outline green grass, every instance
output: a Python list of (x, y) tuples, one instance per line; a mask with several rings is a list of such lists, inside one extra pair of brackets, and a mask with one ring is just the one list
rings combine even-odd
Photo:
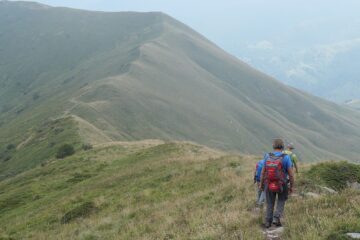
[[(284, 236), (285, 239), (324, 239), (328, 240), (333, 239), (348, 239), (345, 234), (351, 232), (359, 232), (360, 202), (360, 191), (347, 188), (346, 182), (359, 181), (358, 176), (359, 165), (346, 162), (325, 162), (314, 165), (305, 165), (301, 166), (301, 172), (296, 179), (296, 193), (304, 197), (291, 198), (286, 207), (286, 230)], [(322, 189), (321, 186), (329, 187), (338, 190), (337, 194), (330, 194)], [(312, 192), (321, 194), (319, 198), (308, 197), (304, 196), (307, 192)]]
[(307, 174), (307, 178), (311, 180), (315, 183), (319, 185), (324, 185), (331, 188), (338, 190), (344, 189), (347, 185), (347, 183), (360, 182), (360, 165), (349, 163), (344, 161), (342, 162), (333, 162), (321, 163), (312, 167)]
[(307, 198), (303, 199), (297, 199), (291, 200), (287, 206), (286, 215), (286, 226), (285, 239), (337, 239), (333, 236), (337, 236), (339, 237), (348, 232), (359, 232), (358, 220), (360, 216), (360, 193), (354, 190), (347, 190), (337, 195), (325, 195), (318, 199)]
[[(0, 183), (0, 236), (18, 239), (176, 239), (238, 239), (242, 237), (246, 239), (263, 239), (260, 227), (262, 216), (252, 211), (254, 207), (255, 187), (252, 183), (252, 176), (256, 157), (229, 155), (186, 143), (161, 143), (149, 145), (139, 143), (131, 145), (119, 145), (97, 148), (86, 151), (79, 151), (74, 155), (62, 160), (52, 160), (43, 165)], [(349, 189), (344, 189), (340, 194), (323, 196), (318, 199), (306, 198), (291, 198), (287, 204), (284, 222), (286, 227), (284, 239), (320, 239), (325, 239), (333, 236), (342, 237), (346, 231), (357, 231), (360, 214), (360, 193)], [(298, 179), (304, 179), (308, 171), (301, 166), (302, 172)], [(299, 185), (297, 191), (309, 191)]]
[(77, 206), (72, 209), (64, 214), (60, 221), (62, 224), (66, 224), (79, 218), (84, 218), (89, 217), (92, 213), (96, 212), (97, 209), (93, 202), (84, 202)]
[[(214, 152), (209, 153), (201, 147), (185, 144), (168, 143), (134, 151), (133, 147), (110, 147), (80, 152), (63, 160), (53, 160), (46, 165), (27, 172), (14, 178), (1, 182), (1, 189), (7, 189), (0, 196), (0, 201), (7, 208), (1, 208), (0, 233), (4, 236), (35, 239), (54, 238), (55, 232), (59, 238), (74, 238), (85, 239), (91, 235), (96, 239), (138, 239), (149, 235), (153, 238), (198, 239), (216, 239), (220, 236), (234, 236), (241, 233), (250, 236), (250, 232), (246, 233), (249, 223), (240, 221), (240, 213), (233, 212), (240, 206), (244, 211), (247, 201), (242, 194), (249, 187), (236, 185), (236, 181), (242, 178), (236, 175), (235, 168), (229, 167), (235, 163), (242, 165), (246, 159), (238, 156), (223, 156)], [(222, 217), (222, 212), (229, 217), (218, 222)], [(11, 199), (21, 199), (9, 205)], [(215, 218), (208, 222), (204, 222), (207, 217)], [(262, 235), (258, 232), (254, 234), (260, 239)], [(92, 229), (86, 228), (89, 223)]]
[[(30, 169), (50, 159), (55, 157), (60, 147), (65, 144), (69, 144), (77, 150), (81, 148), (82, 139), (81, 140), (75, 123), (71, 117), (47, 121), (26, 133), (15, 142), (13, 144), (17, 147), (10, 150), (6, 147), (10, 144), (0, 145), (0, 156), (6, 156), (2, 158), (0, 174), (2, 179), (16, 174), (22, 171)], [(7, 155), (11, 159), (6, 160)]]
[[(346, 235), (346, 233), (358, 233), (360, 230), (360, 223), (354, 219), (352, 221), (348, 221), (348, 223), (346, 224), (341, 224), (335, 228), (333, 232), (328, 235), (326, 239), (329, 240), (349, 240), (353, 239)], [(360, 217), (359, 213), (358, 216)]]

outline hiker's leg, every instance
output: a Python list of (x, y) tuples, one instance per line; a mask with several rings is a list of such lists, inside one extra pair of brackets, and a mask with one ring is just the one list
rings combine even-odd
[(278, 194), (278, 199), (276, 209), (274, 216), (274, 218), (280, 219), (283, 215), (284, 210), (285, 206), (285, 203), (288, 198), (288, 188), (285, 184), (283, 192)]
[(266, 209), (266, 214), (265, 221), (269, 223), (271, 223), (273, 219), (273, 215), (274, 207), (275, 202), (276, 194), (268, 190), (266, 186), (265, 191)]
[(279, 219), (280, 219), (283, 214), (285, 205), (285, 201), (280, 199), (279, 197), (278, 199), (276, 209), (274, 216), (274, 218)]

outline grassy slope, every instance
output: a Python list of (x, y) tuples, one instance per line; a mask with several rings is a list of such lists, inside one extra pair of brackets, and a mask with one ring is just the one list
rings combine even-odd
[[(77, 103), (72, 102), (72, 97), (79, 89), (84, 88), (93, 81), (126, 71), (128, 62), (135, 58), (138, 53), (136, 47), (142, 42), (157, 35), (160, 27), (158, 14), (139, 14), (133, 13), (113, 14), (87, 13), (82, 11), (59, 8), (49, 8), (34, 3), (18, 2), (0, 2), (0, 20), (3, 24), (0, 29), (0, 101), (0, 154), (6, 154), (5, 150), (9, 144), (14, 144), (18, 149), (12, 153), (12, 158), (6, 161), (0, 160), (0, 174), (2, 178), (38, 164), (42, 160), (52, 157), (58, 145), (69, 142), (77, 145), (81, 142), (87, 142), (91, 139), (95, 139), (94, 143), (112, 140), (103, 133), (95, 131), (92, 125), (76, 117), (69, 119), (69, 112)], [(51, 134), (52, 129), (46, 129), (46, 125), (56, 119), (63, 119), (60, 128), (66, 130), (60, 134)], [(39, 131), (49, 132), (50, 136), (40, 136)], [(32, 140), (22, 148), (17, 147), (29, 139)], [(97, 69), (93, 69), (94, 65), (98, 65)]]
[[(83, 103), (74, 109), (75, 113), (101, 127), (102, 122), (107, 122), (127, 139), (156, 138), (160, 137), (165, 138), (187, 139), (226, 149), (235, 149), (249, 153), (264, 150), (268, 140), (276, 136), (281, 136), (296, 142), (298, 147), (308, 159), (332, 158), (336, 159), (347, 158), (357, 160), (356, 146), (359, 136), (359, 114), (287, 87), (250, 68), (227, 54), (195, 33), (174, 20), (166, 19), (164, 32), (161, 36), (141, 47), (139, 58), (131, 64), (128, 73), (99, 82), (97, 86), (90, 89), (86, 89), (77, 100)], [(339, 139), (344, 144), (338, 145)], [(99, 111), (102, 117), (98, 118)]]
[[(10, 137), (1, 145), (0, 152), (1, 169), (0, 170), (0, 180), (1, 180), (9, 176), (15, 175), (22, 171), (30, 169), (47, 160), (50, 158), (54, 158), (57, 151), (60, 146), (66, 143), (71, 144), (77, 151), (81, 146), (83, 142), (84, 142), (78, 134), (79, 130), (74, 119), (69, 117), (67, 118), (62, 118), (50, 120), (41, 123), (30, 128), (25, 131), (12, 131), (15, 133)], [(14, 146), (13, 149), (9, 149), (9, 144)]]
[[(138, 138), (145, 133), (150, 137), (159, 136), (169, 136), (188, 139), (214, 146), (220, 146), (226, 149), (235, 149), (250, 153), (265, 149), (267, 140), (279, 135), (290, 140), (295, 140), (299, 148), (310, 159), (325, 157), (338, 159), (348, 157), (355, 160), (356, 144), (358, 137), (358, 130), (354, 127), (359, 125), (359, 115), (301, 92), (286, 87), (241, 63), (180, 24), (168, 19), (169, 24), (162, 36), (154, 41), (142, 46), (139, 60), (134, 63), (126, 75), (113, 78), (103, 85), (113, 89), (114, 93), (109, 95), (109, 104), (118, 109), (127, 109), (125, 116), (121, 110), (114, 118), (119, 119), (114, 125), (121, 123), (120, 130)], [(97, 108), (107, 116), (111, 107)], [(86, 93), (81, 100), (91, 103), (91, 98), (86, 98)], [(340, 140), (346, 144), (339, 146), (335, 139)], [(126, 102), (125, 98), (133, 101)]]
[[(47, 164), (0, 183), (0, 235), (5, 239), (11, 238), (42, 239), (229, 239), (264, 239), (260, 230), (261, 217), (250, 210), (254, 207), (254, 188), (251, 178), (256, 157), (231, 155), (187, 143), (163, 143), (155, 141), (121, 144), (100, 147), (87, 152), (82, 152), (63, 160), (51, 161)], [(349, 189), (338, 195), (322, 197), (318, 199), (291, 199), (287, 206), (285, 239), (314, 239), (325, 238), (331, 234), (356, 228), (360, 209), (360, 194)]]

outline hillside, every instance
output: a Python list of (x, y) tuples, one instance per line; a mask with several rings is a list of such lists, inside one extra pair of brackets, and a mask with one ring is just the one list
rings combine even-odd
[[(57, 148), (64, 142), (68, 142), (79, 148), (84, 143), (98, 144), (113, 141), (129, 141), (147, 139), (188, 140), (218, 148), (246, 153), (258, 154), (268, 150), (272, 138), (279, 136), (295, 143), (305, 160), (312, 161), (323, 159), (343, 159), (358, 160), (360, 136), (360, 113), (342, 107), (286, 86), (254, 69), (228, 54), (183, 24), (162, 13), (115, 13), (93, 12), (63, 8), (54, 8), (34, 3), (1, 1), (0, 6), (0, 40), (0, 145), (1, 153), (0, 174), (5, 177), (35, 166), (53, 156)], [(8, 145), (17, 147), (9, 152)]]
[[(73, 156), (63, 160), (51, 161), (15, 177), (0, 182), (0, 239), (81, 239), (215, 239), (265, 239), (261, 230), (262, 215), (254, 209), (255, 187), (252, 183), (254, 166), (258, 157), (250, 156), (230, 155), (201, 146), (180, 142), (142, 141), (143, 142), (118, 143), (80, 152)], [(359, 230), (360, 191), (346, 189), (338, 194), (313, 197), (291, 197), (286, 207), (284, 239), (302, 240), (323, 239), (345, 239), (343, 233)], [(307, 166), (300, 165), (301, 177), (297, 176), (297, 187), (298, 195), (303, 196), (305, 187), (309, 192), (309, 179), (301, 180)], [(328, 171), (318, 175), (312, 171), (315, 176), (329, 176)], [(321, 171), (322, 164), (312, 170)]]

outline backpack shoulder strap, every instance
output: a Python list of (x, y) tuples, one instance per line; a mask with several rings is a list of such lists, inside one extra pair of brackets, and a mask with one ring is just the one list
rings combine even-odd
[(289, 156), (289, 157), (291, 161), (291, 158), (288, 154), (283, 153), (281, 156), (282, 159), (281, 160), (282, 170), (285, 174), (287, 170), (285, 169), (284, 165), (284, 161), (286, 156)]
[(267, 162), (267, 160), (272, 158), (274, 155), (271, 151), (270, 153), (266, 153), (264, 156), (264, 166), (263, 166), (266, 173), (268, 171)]

